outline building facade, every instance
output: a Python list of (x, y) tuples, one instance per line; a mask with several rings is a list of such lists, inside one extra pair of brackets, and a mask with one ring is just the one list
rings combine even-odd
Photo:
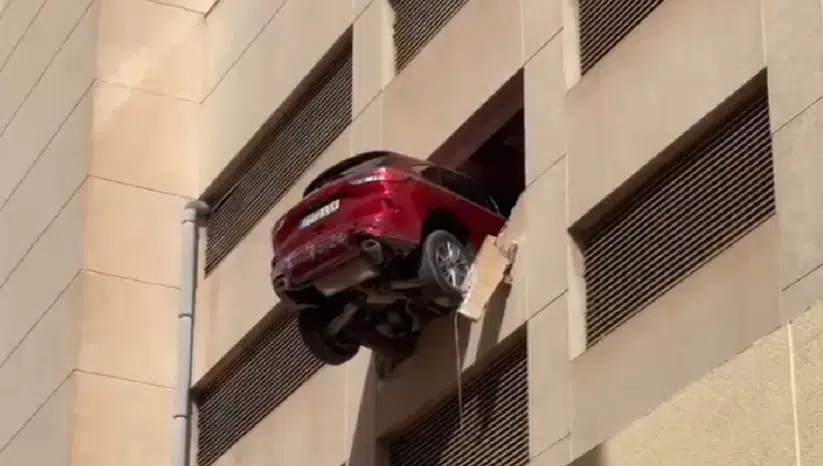
[[(823, 5), (817, 0), (646, 0), (622, 3), (590, 0), (0, 0), (0, 465), (160, 465), (170, 461), (182, 212), (187, 200), (201, 198), (211, 207), (204, 225), (195, 330), (195, 410), (192, 463), (203, 466), (628, 465), (823, 465), (823, 236), (823, 155)], [(509, 232), (519, 245), (510, 284), (500, 284), (479, 323), (441, 319), (425, 330), (416, 353), (385, 378), (376, 377), (375, 356), (364, 350), (345, 366), (324, 366), (307, 352), (269, 284), (270, 228), (318, 172), (356, 153), (382, 148), (436, 161), (476, 175), (510, 205)]]

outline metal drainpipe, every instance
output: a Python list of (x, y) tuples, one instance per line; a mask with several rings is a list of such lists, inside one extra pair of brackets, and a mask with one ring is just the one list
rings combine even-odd
[(199, 247), (199, 228), (208, 211), (208, 205), (201, 201), (196, 200), (186, 203), (182, 223), (183, 234), (181, 270), (179, 288), (180, 294), (178, 320), (179, 324), (178, 353), (178, 369), (173, 420), (174, 424), (172, 460), (172, 466), (188, 466), (190, 462), (191, 424), (191, 408), (190, 391), (192, 382), (193, 362), (193, 341)]

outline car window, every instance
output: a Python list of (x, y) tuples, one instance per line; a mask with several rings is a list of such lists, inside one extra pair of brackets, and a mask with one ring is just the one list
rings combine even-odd
[(363, 160), (359, 161), (357, 157), (346, 160), (330, 168), (311, 182), (304, 192), (304, 197), (309, 195), (328, 184), (337, 180), (358, 172), (364, 172), (371, 171), (386, 165), (390, 158), (385, 155), (380, 155), (364, 154)]
[(431, 165), (416, 165), (411, 169), (422, 177), (427, 180), (438, 185), (442, 185), (441, 168)]
[(487, 209), (497, 212), (494, 203), (485, 191), (480, 183), (470, 178), (455, 172), (448, 170), (442, 170), (442, 182), (443, 186), (461, 196)]

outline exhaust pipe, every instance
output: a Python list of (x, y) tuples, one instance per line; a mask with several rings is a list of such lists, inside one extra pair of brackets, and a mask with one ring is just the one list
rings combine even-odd
[(184, 209), (182, 224), (183, 235), (181, 269), (179, 288), (179, 307), (178, 368), (173, 419), (174, 424), (171, 466), (189, 466), (191, 441), (191, 402), (190, 397), (193, 367), (193, 344), (194, 318), (196, 303), (196, 292), (198, 269), (199, 229), (208, 212), (208, 207), (204, 202), (195, 200), (187, 203)]

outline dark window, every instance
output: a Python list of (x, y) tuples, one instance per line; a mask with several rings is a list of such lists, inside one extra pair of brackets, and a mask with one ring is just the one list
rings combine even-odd
[(587, 301), (587, 330), (589, 347), (595, 344), (706, 262), (773, 215), (775, 211), (772, 148), (767, 94), (763, 91), (751, 98), (691, 147), (682, 152), (646, 184), (644, 188), (613, 209), (610, 215), (582, 235)]
[(487, 193), (485, 193), (484, 189), (477, 181), (452, 171), (443, 169), (442, 174), (443, 186), (464, 198), (485, 208), (491, 210), (496, 211), (494, 204)]
[(619, 43), (656, 8), (665, 0), (579, 0), (580, 36), (581, 66), (583, 74), (587, 72)]
[(349, 125), (352, 117), (352, 60), (351, 43), (347, 42), (332, 58), (330, 62), (317, 72), (318, 77), (308, 84), (299, 101), (258, 135), (241, 157), (242, 161), (233, 172), (231, 179), (227, 180), (210, 195), (208, 201), (213, 208), (208, 220), (205, 268), (207, 275), (223, 260), (289, 190), (300, 177)]
[(194, 397), (198, 408), (198, 419), (197, 458), (198, 466), (208, 466), (216, 461), (324, 365), (310, 353), (303, 343), (294, 316), (283, 314), (267, 325), (257, 338), (210, 384), (198, 390)]
[(464, 382), (462, 397), (463, 405), (461, 414), (459, 399), (456, 393), (436, 406), (402, 433), (389, 441), (388, 446), (391, 466), (523, 466), (529, 463), (529, 432), (527, 350), (526, 338), (519, 336), (515, 344), (491, 361), (484, 371)]
[(395, 20), (394, 31), (394, 40), (396, 52), (396, 70), (398, 74), (459, 11), (470, 0), (390, 0), (394, 11)]

